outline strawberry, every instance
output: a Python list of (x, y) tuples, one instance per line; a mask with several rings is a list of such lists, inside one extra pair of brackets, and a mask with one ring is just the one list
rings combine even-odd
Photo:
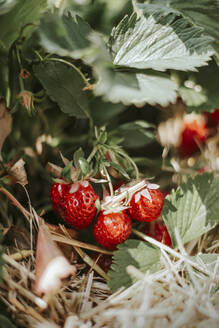
[(165, 225), (156, 222), (156, 223), (150, 225), (146, 225), (142, 231), (144, 233), (149, 236), (166, 245), (171, 247), (172, 244), (170, 236), (168, 231)]
[[(112, 256), (110, 255), (103, 254), (99, 255), (98, 253), (93, 253), (91, 256), (91, 257), (102, 269), (104, 271), (107, 273), (109, 270), (111, 266), (112, 262)], [(97, 263), (96, 261), (97, 259)]]
[(92, 221), (95, 216), (97, 210), (95, 204), (95, 203), (98, 198), (98, 196), (93, 189), (88, 181), (79, 181), (81, 182), (72, 184), (70, 190), (65, 195), (64, 199), (65, 203), (65, 213), (64, 220), (72, 226), (76, 228), (83, 229), (90, 225)]
[(69, 185), (64, 183), (60, 183), (56, 182), (51, 186), (50, 195), (54, 211), (58, 213), (61, 217), (64, 215), (64, 207), (65, 203), (64, 201), (64, 197), (66, 193), (69, 189)]
[(51, 189), (51, 198), (53, 205), (54, 210), (58, 212), (64, 221), (75, 228), (83, 229), (90, 225), (96, 213), (96, 208), (95, 203), (98, 198), (98, 196), (93, 189), (88, 181), (84, 180), (77, 183), (70, 184), (66, 185), (60, 184), (54, 184)]
[(196, 116), (193, 118), (185, 119), (184, 124), (184, 129), (182, 133), (181, 142), (179, 149), (180, 155), (183, 157), (191, 156), (193, 153), (199, 150), (198, 143), (203, 144), (207, 138), (208, 132), (207, 126), (205, 122), (201, 116)]
[(110, 249), (115, 249), (117, 245), (125, 241), (130, 236), (131, 232), (131, 219), (125, 211), (116, 212), (112, 212), (105, 214), (103, 210), (99, 216), (93, 230), (94, 236), (97, 242), (104, 247)]
[(154, 220), (158, 218), (162, 210), (164, 200), (164, 196), (162, 192), (158, 189), (160, 187), (157, 185), (148, 183), (147, 187), (135, 193), (132, 197), (129, 203), (129, 207), (128, 209), (129, 213), (133, 219), (143, 222), (149, 222)]

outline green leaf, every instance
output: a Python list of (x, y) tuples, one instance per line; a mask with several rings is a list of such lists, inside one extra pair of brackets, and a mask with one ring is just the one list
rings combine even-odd
[(212, 41), (212, 38), (202, 35), (202, 29), (191, 25), (188, 20), (178, 17), (174, 14), (170, 14), (164, 17), (157, 22), (151, 15), (149, 18), (142, 16), (138, 19), (135, 13), (130, 18), (127, 16), (112, 30), (109, 45), (114, 65), (144, 69), (154, 69), (159, 71), (163, 71), (167, 69), (176, 69), (184, 71), (189, 70), (195, 71), (197, 67), (203, 66), (207, 64), (214, 52), (213, 48), (209, 45)]
[(94, 121), (96, 126), (101, 126), (107, 122), (111, 121), (111, 120), (123, 111), (125, 110), (125, 106), (124, 105), (120, 103), (116, 104), (113, 104), (109, 102), (105, 102), (100, 98), (102, 97), (94, 97), (91, 102), (90, 107), (91, 105), (91, 115)]
[(0, 15), (2, 15), (10, 11), (16, 4), (17, 0), (0, 0)]
[(14, 47), (12, 47), (9, 52), (8, 55), (8, 85), (10, 89), (10, 95), (11, 93), (10, 100), (10, 106), (13, 107), (17, 101), (18, 95), (21, 91), (20, 89), (19, 78), (20, 70), (20, 66), (17, 59), (16, 48)]
[(80, 164), (79, 166), (79, 159), (84, 157), (84, 152), (81, 147), (75, 151), (73, 156), (73, 160), (75, 168), (79, 168)]
[(183, 243), (186, 243), (200, 236), (214, 227), (219, 221), (219, 177), (214, 177), (213, 174), (205, 173), (201, 175), (198, 175), (194, 178), (189, 177), (187, 182), (182, 184), (168, 196), (165, 199), (162, 215), (172, 239), (173, 247), (177, 247), (177, 242), (175, 236), (175, 227), (178, 231)]
[(0, 52), (0, 68), (1, 66), (0, 75), (0, 97), (3, 96), (5, 97), (7, 92), (8, 81), (8, 68), (7, 64), (8, 62), (8, 58), (5, 54)]
[(154, 127), (155, 126), (145, 121), (141, 121), (139, 120), (133, 122), (125, 123), (119, 126), (115, 132), (117, 132), (120, 136), (124, 138), (123, 142), (123, 146), (128, 147), (134, 148), (137, 147), (142, 147), (148, 144), (154, 140), (155, 138)]
[(176, 100), (176, 92), (177, 86), (175, 82), (171, 80), (166, 74), (153, 72), (149, 71), (145, 72), (126, 72), (116, 71), (110, 68), (106, 68), (98, 66), (95, 70), (98, 78), (94, 93), (99, 96), (103, 96), (104, 101), (109, 101), (115, 103), (121, 102), (125, 105), (129, 105), (133, 104), (139, 107), (143, 106), (146, 102), (152, 105), (158, 104), (165, 106)]
[(101, 144), (105, 144), (107, 140), (108, 136), (107, 131), (106, 133), (105, 128), (103, 128), (99, 135), (98, 140), (97, 138), (97, 142)]
[(44, 61), (39, 64), (34, 66), (34, 72), (37, 78), (38, 78), (52, 100), (58, 103), (59, 106), (62, 111), (72, 116), (76, 116), (78, 118), (86, 118), (88, 111), (88, 100), (86, 96), (86, 93), (82, 90), (85, 84), (80, 74), (74, 69), (70, 67), (65, 64), (59, 62), (49, 61)]
[[(179, 93), (187, 107), (188, 112), (196, 111), (194, 112), (212, 111), (219, 107), (219, 68), (216, 64), (212, 63), (207, 67), (201, 68), (198, 73), (189, 74), (185, 85), (179, 88)], [(186, 86), (187, 83), (190, 87)]]
[(120, 165), (114, 162), (110, 162), (110, 166), (114, 168), (116, 170), (123, 176), (127, 179), (130, 179), (129, 175), (127, 173), (124, 168)]
[(158, 18), (162, 15), (166, 15), (170, 13), (182, 14), (184, 17), (188, 18), (195, 24), (200, 26), (204, 28), (205, 32), (218, 40), (219, 38), (218, 22), (219, 20), (219, 0), (192, 0), (188, 1), (176, 0), (151, 0), (149, 4), (138, 4), (138, 8), (142, 9), (144, 13), (148, 15), (152, 15)]
[(43, 18), (41, 22), (39, 31), (40, 33), (41, 43), (48, 52), (57, 54), (61, 56), (66, 56), (74, 58), (81, 58), (84, 52), (89, 48), (90, 44), (88, 37), (91, 31), (91, 29), (88, 23), (84, 21), (81, 17), (77, 16), (73, 17), (70, 11), (62, 16), (56, 12), (52, 13), (47, 13)]
[(86, 58), (87, 63), (93, 66), (93, 69), (97, 79), (97, 83), (95, 84), (94, 93), (97, 96), (103, 96), (103, 100), (114, 103), (122, 103), (125, 105), (129, 105), (133, 104), (139, 107), (143, 106), (146, 102), (152, 105), (158, 104), (165, 106), (175, 101), (177, 96), (176, 92), (177, 88), (177, 84), (166, 74), (149, 70), (137, 70), (114, 67), (111, 61), (110, 56), (104, 43), (97, 35), (94, 35), (92, 39), (92, 47), (95, 51), (90, 56)]
[(215, 52), (216, 52), (214, 56), (214, 59), (218, 67), (219, 65), (219, 44), (218, 43), (214, 43), (213, 47), (214, 47)]
[(95, 206), (98, 211), (101, 211), (101, 203), (99, 197), (95, 202)]
[(70, 181), (71, 179), (71, 169), (73, 162), (74, 161), (69, 161), (69, 162), (62, 170), (61, 175), (66, 181)]
[(0, 21), (0, 41), (6, 49), (10, 48), (13, 42), (18, 38), (20, 34), (22, 29), (24, 28), (23, 32), (23, 36), (27, 36), (36, 28), (35, 23), (36, 24), (47, 7), (47, 0), (18, 0), (11, 10), (5, 14), (1, 16)]
[(142, 272), (150, 271), (152, 273), (158, 271), (160, 268), (160, 250), (152, 247), (146, 244), (145, 242), (137, 240), (131, 240), (131, 239), (118, 246), (118, 250), (114, 252), (113, 259), (113, 263), (110, 270), (108, 274), (109, 278), (108, 284), (113, 293), (121, 287), (128, 287), (133, 284), (137, 279), (129, 275), (126, 270), (127, 266), (132, 265), (134, 266)]
[(83, 174), (84, 175), (86, 176), (91, 170), (90, 166), (86, 159), (82, 158), (80, 158), (79, 161), (80, 168)]

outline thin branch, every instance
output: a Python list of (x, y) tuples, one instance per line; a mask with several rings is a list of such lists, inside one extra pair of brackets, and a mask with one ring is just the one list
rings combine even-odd
[(27, 219), (29, 221), (31, 217), (31, 215), (21, 204), (10, 192), (3, 187), (0, 187), (0, 192), (4, 194), (5, 196), (6, 194), (6, 197), (10, 199), (13, 205), (19, 209)]

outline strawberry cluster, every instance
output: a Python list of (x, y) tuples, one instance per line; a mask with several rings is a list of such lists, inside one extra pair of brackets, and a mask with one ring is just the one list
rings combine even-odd
[[(155, 221), (160, 215), (163, 207), (164, 198), (164, 194), (159, 190), (159, 186), (151, 183), (144, 179), (140, 179), (138, 169), (133, 160), (125, 153), (123, 149), (113, 142), (104, 127), (99, 129), (95, 129), (95, 138), (92, 150), (86, 159), (83, 151), (80, 147), (73, 155), (73, 160), (70, 161), (61, 155), (65, 167), (63, 169), (51, 163), (47, 167), (57, 178), (51, 188), (50, 194), (53, 208), (67, 224), (76, 229), (84, 229), (93, 224), (93, 234), (97, 242), (104, 247), (110, 249), (116, 249), (117, 245), (128, 239), (132, 230), (132, 221), (138, 221), (139, 223)], [(102, 184), (102, 197), (98, 196), (90, 183), (95, 183)], [(165, 241), (162, 236), (162, 228), (159, 234), (159, 240), (163, 242)], [(111, 176), (120, 183), (113, 184)], [(129, 183), (123, 183), (122, 177), (129, 181)], [(135, 179), (131, 179), (134, 175)]]
[[(132, 224), (132, 220), (136, 220), (142, 222), (149, 222), (153, 221), (159, 217), (162, 210), (164, 199), (164, 195), (159, 189), (158, 185), (149, 183), (144, 180), (139, 183), (133, 183), (123, 186), (117, 189), (114, 196), (107, 195), (101, 202), (101, 209), (93, 227), (93, 233), (97, 242), (104, 247), (110, 249), (115, 249), (117, 245), (128, 239), (131, 233)], [(63, 182), (56, 182), (52, 185), (50, 194), (53, 208), (66, 223), (77, 229), (84, 229), (93, 223), (97, 213), (96, 202), (99, 198), (88, 180), (84, 180), (74, 183), (66, 183), (63, 179)], [(166, 242), (167, 230), (160, 228), (159, 233), (155, 232), (154, 236), (158, 241)], [(128, 194), (128, 199), (125, 200)]]

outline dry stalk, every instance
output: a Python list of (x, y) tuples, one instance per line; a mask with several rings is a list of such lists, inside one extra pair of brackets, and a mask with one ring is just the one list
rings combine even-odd
[(54, 234), (53, 232), (53, 239), (54, 241), (66, 244), (71, 245), (74, 247), (78, 247), (83, 248), (88, 250), (92, 250), (96, 252), (104, 254), (111, 255), (114, 253), (110, 251), (108, 251), (97, 246), (92, 245), (87, 243), (81, 242), (77, 240), (68, 238), (68, 237), (58, 234)]
[[(43, 311), (39, 306), (31, 307), (34, 301), (22, 290), (28, 288), (28, 284), (22, 278), (23, 272), (28, 270), (24, 261), (15, 266), (10, 263), (5, 266), (7, 281), (6, 288), (0, 288), (1, 297), (11, 304), (11, 308), (26, 327), (32, 327), (33, 322), (38, 323), (37, 328), (55, 327), (60, 328), (82, 327), (87, 328), (95, 327), (101, 328), (105, 327), (109, 328), (146, 327), (153, 327), (157, 328), (164, 327), (181, 327), (192, 328), (215, 327), (219, 324), (218, 307), (218, 295), (215, 291), (216, 284), (212, 278), (215, 272), (210, 276), (201, 273), (207, 269), (200, 262), (199, 266), (204, 267), (199, 272), (193, 270), (193, 263), (191, 264), (187, 257), (182, 255), (178, 260), (172, 261), (172, 255), (162, 248), (162, 261), (164, 269), (153, 274), (144, 274), (134, 267), (126, 268), (138, 281), (129, 288), (118, 292), (110, 296), (105, 283), (95, 276), (93, 272), (86, 276), (81, 275), (69, 280), (67, 285), (62, 287), (58, 294), (53, 296), (53, 305)], [(186, 269), (193, 284), (188, 281), (182, 273)], [(180, 244), (180, 252), (184, 251)], [(21, 270), (20, 265), (26, 269)], [(22, 288), (17, 287), (22, 283)], [(29, 278), (29, 283), (33, 280)]]
[(78, 253), (85, 263), (86, 263), (101, 276), (106, 280), (108, 280), (109, 279), (106, 273), (101, 269), (99, 265), (97, 265), (96, 261), (92, 260), (93, 259), (89, 257), (86, 253), (81, 250), (82, 249), (76, 246), (74, 246), (74, 248), (76, 251)]
[(26, 258), (30, 256), (31, 255), (33, 255), (33, 251), (31, 250), (20, 250), (19, 252), (8, 255), (11, 256), (9, 257), (16, 261), (21, 261)]

